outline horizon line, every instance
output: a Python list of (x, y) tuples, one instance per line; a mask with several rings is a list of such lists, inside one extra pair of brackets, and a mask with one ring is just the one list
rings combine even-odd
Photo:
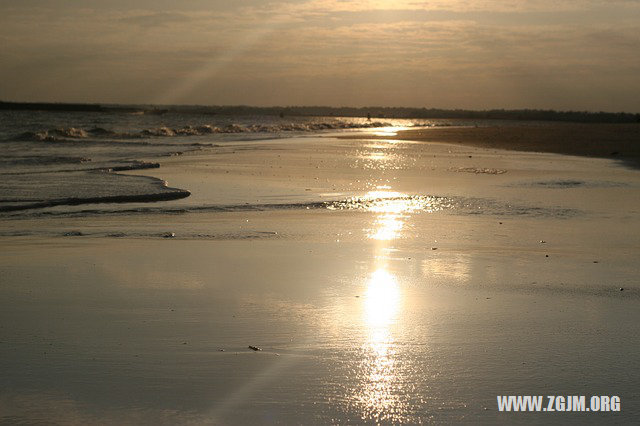
[(0, 100), (0, 104), (6, 105), (25, 106), (30, 105), (73, 106), (112, 107), (143, 107), (147, 106), (160, 107), (205, 108), (237, 108), (285, 110), (290, 109), (317, 109), (338, 110), (342, 109), (351, 110), (383, 109), (388, 110), (401, 110), (408, 111), (412, 110), (423, 111), (478, 113), (502, 112), (506, 113), (529, 112), (568, 114), (596, 115), (600, 114), (621, 115), (640, 115), (640, 112), (593, 110), (577, 110), (527, 107), (515, 108), (496, 107), (484, 109), (450, 108), (430, 107), (369, 105), (365, 106), (355, 106), (343, 105), (339, 106), (321, 105), (273, 105), (265, 106), (245, 104), (198, 104), (180, 103), (176, 104), (134, 103), (98, 102), (41, 101), (18, 101)]

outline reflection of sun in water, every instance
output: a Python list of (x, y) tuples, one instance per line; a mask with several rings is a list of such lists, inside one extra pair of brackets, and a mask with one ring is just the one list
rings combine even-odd
[(377, 218), (375, 224), (376, 228), (369, 232), (367, 236), (372, 239), (379, 240), (392, 240), (398, 237), (403, 227), (403, 223), (402, 216), (395, 214), (390, 214), (388, 215), (382, 215)]
[(415, 211), (425, 208), (423, 200), (410, 197), (398, 192), (377, 190), (367, 193), (364, 199), (369, 199), (374, 200), (368, 208), (369, 211), (380, 213), (375, 222), (375, 228), (368, 233), (369, 238), (377, 240), (390, 240), (398, 238), (403, 227), (406, 218), (406, 214)]
[[(404, 423), (410, 421), (411, 403), (411, 384), (408, 379), (406, 358), (407, 354), (405, 347), (398, 342), (394, 332), (403, 302), (402, 293), (395, 276), (389, 272), (384, 264), (376, 264), (377, 268), (367, 282), (363, 298), (362, 325), (367, 337), (360, 348), (361, 354), (356, 370), (358, 386), (349, 393), (349, 405), (354, 404), (357, 408), (362, 421), (380, 423)], [(441, 197), (421, 195), (410, 195), (393, 191), (389, 185), (382, 185), (360, 197), (356, 197), (340, 202), (331, 203), (327, 208), (335, 210), (341, 209), (358, 210), (375, 214), (375, 219), (370, 229), (366, 230), (368, 238), (380, 241), (374, 245), (379, 250), (384, 250), (389, 242), (400, 237), (410, 215), (420, 212), (435, 212), (451, 206), (449, 200)], [(366, 160), (374, 162), (373, 167), (377, 170), (386, 171), (399, 168), (403, 164), (397, 164), (399, 159), (407, 160), (395, 154), (387, 152), (378, 146), (372, 146), (376, 151), (367, 155)], [(393, 134), (399, 128), (390, 128), (379, 131)], [(377, 259), (385, 259), (382, 255)]]
[[(396, 126), (389, 126), (387, 127), (377, 128), (372, 134), (376, 136), (396, 136), (398, 132), (404, 130), (408, 129), (408, 127)], [(390, 141), (391, 143), (395, 143), (397, 141)]]
[(361, 408), (363, 419), (374, 419), (378, 421), (399, 421), (404, 411), (404, 405), (398, 383), (396, 351), (392, 333), (389, 329), (395, 321), (400, 307), (401, 299), (400, 290), (394, 276), (384, 269), (378, 269), (371, 277), (367, 285), (364, 303), (364, 320), (369, 333), (368, 341), (363, 348), (365, 352), (362, 367), (362, 387), (358, 389), (355, 397)]
[(393, 275), (383, 269), (378, 269), (372, 276), (368, 284), (365, 301), (366, 319), (367, 325), (370, 329), (384, 327), (388, 327), (394, 318), (398, 308), (399, 297), (400, 297), (397, 283)]

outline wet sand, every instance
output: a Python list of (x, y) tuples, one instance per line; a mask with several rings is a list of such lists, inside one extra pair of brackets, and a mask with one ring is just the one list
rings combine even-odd
[[(46, 216), (4, 216), (0, 257), (0, 372), (4, 380), (0, 395), (0, 421), (6, 423), (179, 424), (476, 423), (541, 423), (600, 424), (605, 421), (631, 422), (640, 415), (639, 286), (640, 214), (638, 173), (607, 159), (485, 149), (463, 145), (376, 139), (368, 135), (355, 139), (311, 138), (235, 143), (163, 161), (155, 176), (192, 193), (187, 199), (129, 206), (123, 214), (120, 205), (79, 206), (76, 216), (56, 207)], [(498, 413), (496, 395), (620, 395), (621, 413)]]
[(416, 129), (399, 131), (396, 135), (382, 136), (378, 134), (377, 138), (386, 139), (393, 139), (456, 144), (492, 149), (539, 152), (607, 158), (618, 160), (636, 168), (640, 168), (640, 124), (600, 124), (556, 123), (533, 123), (529, 125), (507, 125), (484, 127), (463, 127)]

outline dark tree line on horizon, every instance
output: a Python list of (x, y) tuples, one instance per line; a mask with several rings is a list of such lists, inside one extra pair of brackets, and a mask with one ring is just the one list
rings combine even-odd
[(530, 109), (507, 110), (503, 109), (481, 110), (392, 107), (337, 107), (315, 106), (261, 107), (239, 105), (235, 106), (166, 105), (127, 105), (105, 104), (5, 102), (0, 101), (0, 110), (17, 110), (75, 112), (131, 113), (162, 114), (169, 113), (188, 114), (239, 115), (314, 116), (359, 117), (422, 119), (460, 119), (549, 121), (595, 123), (640, 123), (640, 113), (572, 111), (565, 111)]

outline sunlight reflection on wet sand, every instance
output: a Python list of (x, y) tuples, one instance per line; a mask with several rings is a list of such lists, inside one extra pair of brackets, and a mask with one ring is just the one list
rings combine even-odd
[(363, 197), (355, 197), (343, 202), (334, 203), (327, 208), (337, 210), (345, 209), (350, 210), (361, 210), (378, 214), (371, 229), (365, 229), (368, 238), (383, 241), (389, 241), (401, 237), (401, 232), (411, 213), (427, 212), (431, 213), (446, 209), (451, 208), (451, 201), (445, 198), (432, 196), (412, 196), (402, 193), (389, 190), (377, 190), (366, 193)]
[(399, 357), (398, 346), (393, 332), (398, 316), (402, 309), (402, 293), (396, 278), (387, 268), (383, 253), (391, 241), (398, 238), (410, 212), (424, 209), (425, 203), (402, 194), (385, 189), (372, 191), (363, 196), (365, 210), (377, 213), (373, 228), (368, 233), (368, 238), (378, 240), (376, 269), (367, 282), (364, 300), (363, 325), (366, 330), (366, 340), (362, 347), (363, 356), (360, 368), (360, 387), (355, 389), (353, 397), (360, 411), (360, 415), (363, 420), (370, 420), (401, 423), (408, 410), (408, 400), (402, 388), (402, 378), (397, 365)]
[(367, 236), (372, 239), (379, 240), (390, 240), (398, 238), (404, 224), (406, 217), (405, 213), (419, 208), (418, 203), (413, 203), (411, 199), (407, 199), (405, 195), (396, 192), (388, 191), (372, 191), (367, 194), (366, 198), (379, 200), (370, 206), (368, 210), (373, 212), (380, 213), (376, 219), (373, 230), (369, 231)]
[[(411, 197), (399, 192), (392, 191), (390, 185), (369, 192), (362, 198), (351, 200), (346, 207), (365, 210), (377, 214), (371, 229), (365, 230), (368, 238), (378, 241), (375, 269), (366, 284), (362, 322), (365, 329), (366, 340), (363, 346), (363, 357), (360, 368), (361, 375), (360, 380), (361, 386), (355, 390), (353, 397), (360, 411), (360, 415), (363, 420), (402, 422), (402, 416), (407, 410), (407, 399), (403, 395), (397, 363), (399, 354), (393, 330), (402, 306), (402, 294), (395, 276), (389, 272), (383, 253), (392, 240), (399, 238), (409, 213), (427, 208), (430, 200)], [(387, 157), (386, 153), (378, 152), (376, 157), (372, 157), (381, 168)], [(381, 129), (375, 134), (395, 135), (398, 128)]]
[(361, 419), (374, 419), (378, 421), (399, 421), (398, 415), (402, 415), (405, 410), (402, 395), (399, 391), (399, 384), (400, 378), (397, 373), (397, 355), (396, 343), (391, 329), (396, 320), (401, 307), (402, 301), (401, 293), (395, 277), (382, 267), (374, 272), (368, 282), (364, 302), (364, 323), (367, 328), (367, 341), (363, 346), (364, 357), (362, 365), (362, 387), (356, 390), (355, 398), (361, 410)]

